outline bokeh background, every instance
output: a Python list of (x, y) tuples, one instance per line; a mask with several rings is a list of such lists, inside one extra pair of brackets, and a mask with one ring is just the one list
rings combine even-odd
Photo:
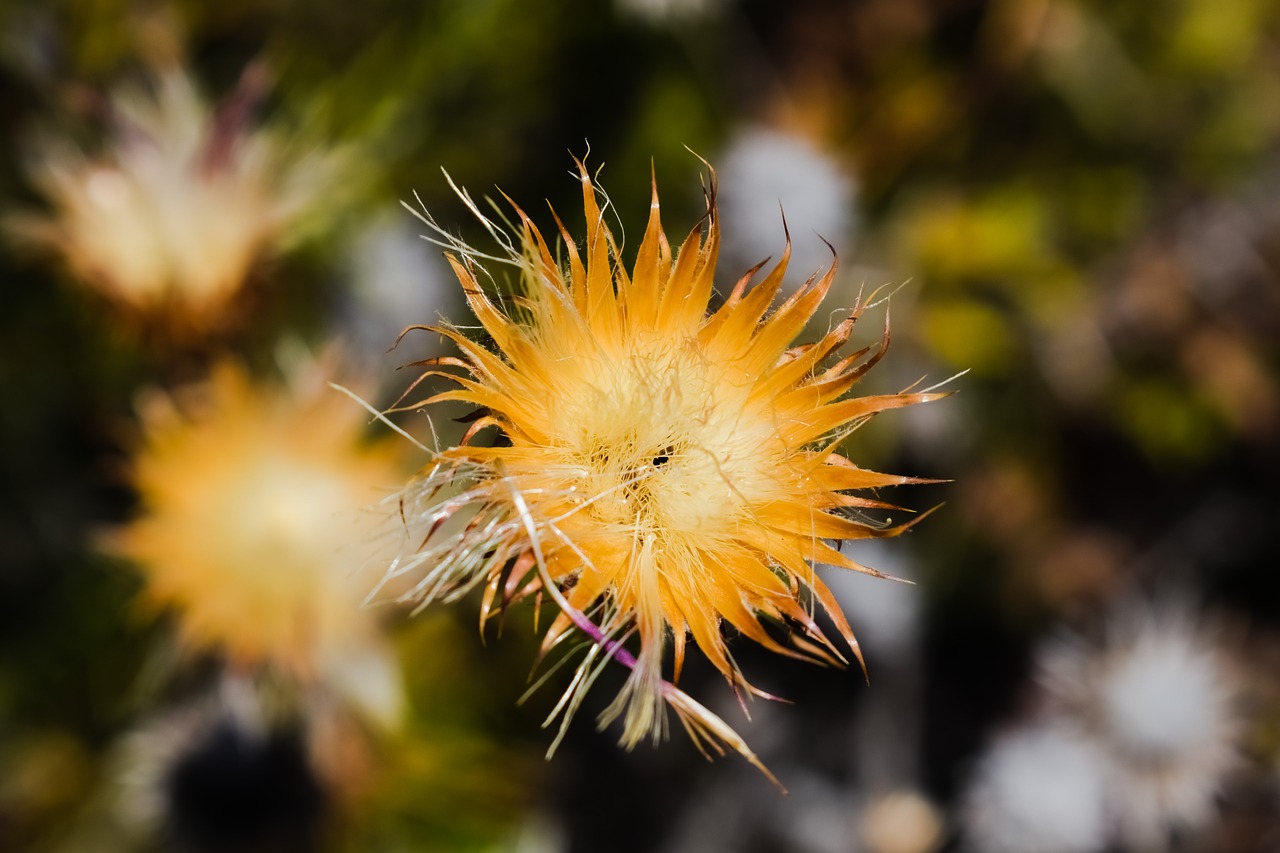
[[(566, 0), (174, 2), (7, 0), (0, 9), (0, 215), (0, 848), (7, 850), (732, 851), (923, 853), (930, 851), (1276, 851), (1280, 843), (1280, 6), (1266, 0), (1169, 0), (1157, 4), (1056, 0)], [(914, 586), (826, 573), (863, 642), (871, 675), (803, 666), (734, 644), (745, 672), (794, 704), (753, 702), (749, 723), (704, 661), (690, 663), (687, 688), (734, 724), (791, 792), (784, 798), (741, 759), (706, 762), (683, 737), (625, 754), (592, 723), (612, 694), (599, 687), (550, 762), (542, 722), (564, 685), (564, 672), (523, 700), (537, 648), (527, 609), (480, 637), (475, 599), (422, 612), (358, 604), (387, 558), (377, 535), (333, 519), (384, 499), (425, 457), (327, 381), (387, 407), (415, 375), (398, 368), (439, 346), (428, 334), (386, 353), (404, 325), (463, 317), (456, 285), (403, 201), (480, 246), (484, 239), (440, 170), (478, 198), (500, 188), (551, 228), (543, 198), (580, 234), (571, 157), (588, 154), (628, 234), (641, 233), (654, 168), (669, 232), (678, 236), (701, 215), (700, 156), (716, 168), (724, 229), (723, 284), (784, 246), (780, 204), (795, 244), (794, 284), (840, 255), (833, 309), (890, 284), (894, 346), (863, 385), (881, 392), (954, 378), (948, 400), (882, 416), (853, 435), (847, 452), (863, 466), (953, 481), (893, 495), (916, 509), (946, 504), (907, 536), (854, 554)], [(425, 443), (432, 425), (410, 413), (395, 422)], [(864, 343), (878, 340), (883, 308), (862, 329)]]

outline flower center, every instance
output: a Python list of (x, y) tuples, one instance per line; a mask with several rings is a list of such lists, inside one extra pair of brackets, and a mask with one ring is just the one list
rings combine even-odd
[(743, 491), (762, 478), (763, 433), (744, 408), (745, 401), (716, 377), (694, 346), (672, 347), (637, 349), (626, 358), (595, 362), (584, 375), (583, 392), (565, 416), (565, 444), (570, 463), (582, 475), (574, 490), (591, 500), (591, 513), (595, 521), (675, 535), (720, 530), (735, 519), (746, 498)]

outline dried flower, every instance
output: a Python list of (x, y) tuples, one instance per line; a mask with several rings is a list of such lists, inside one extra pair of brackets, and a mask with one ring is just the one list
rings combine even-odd
[[(462, 443), (437, 454), (405, 493), (402, 511), (426, 531), (420, 550), (395, 564), (388, 577), (425, 569), (412, 595), (424, 600), (455, 598), (474, 586), (485, 585), (482, 620), (515, 596), (547, 593), (562, 610), (544, 637), (544, 652), (577, 627), (591, 644), (555, 714), (564, 713), (561, 732), (603, 663), (612, 658), (633, 669), (623, 689), (601, 717), (602, 725), (624, 716), (623, 746), (664, 734), (668, 702), (696, 742), (730, 746), (755, 762), (745, 743), (722, 722), (676, 687), (689, 637), (735, 688), (765, 697), (743, 677), (726, 646), (722, 624), (783, 655), (834, 662), (845, 659), (812, 618), (808, 595), (822, 603), (855, 655), (860, 655), (852, 631), (813, 565), (820, 562), (878, 575), (842, 553), (829, 541), (895, 536), (911, 525), (871, 522), (860, 511), (889, 505), (848, 492), (920, 481), (864, 470), (837, 452), (852, 430), (876, 413), (940, 397), (927, 392), (851, 397), (848, 391), (883, 355), (889, 339), (838, 358), (867, 302), (811, 345), (793, 345), (834, 281), (835, 265), (771, 310), (790, 252), (753, 288), (751, 271), (737, 282), (720, 308), (708, 314), (720, 234), (712, 184), (705, 218), (674, 254), (660, 226), (656, 182), (649, 221), (630, 274), (624, 269), (589, 175), (579, 162), (588, 234), (581, 250), (563, 229), (563, 264), (521, 209), (518, 243), (486, 218), (465, 192), (459, 194), (505, 249), (506, 257), (485, 256), (453, 239), (449, 258), (491, 346), (452, 326), (431, 327), (457, 345), (462, 355), (432, 358), (426, 375), (442, 375), (457, 385), (409, 408), (455, 400), (479, 409)], [(520, 294), (505, 305), (483, 288), (477, 276), (489, 260), (518, 268)], [(502, 437), (490, 447), (472, 443), (488, 427)], [(789, 629), (787, 643), (765, 629), (762, 620)], [(668, 646), (674, 658), (670, 680), (663, 673)]]
[(326, 777), (316, 757), (327, 747), (316, 735), (324, 729), (315, 720), (274, 708), (258, 685), (245, 678), (224, 677), (216, 691), (152, 716), (128, 733), (116, 750), (110, 788), (117, 822), (133, 837), (133, 844), (108, 849), (142, 849), (147, 839), (166, 848), (190, 850), (265, 849), (313, 849), (344, 783), (367, 776), (367, 769), (352, 759), (350, 746), (345, 777)]
[[(290, 387), (254, 386), (241, 369), (225, 364), (214, 371), (211, 380), (176, 399), (154, 394), (144, 411), (145, 440), (132, 465), (143, 508), (140, 516), (113, 536), (113, 548), (135, 562), (145, 578), (144, 599), (153, 605), (176, 609), (180, 633), (192, 646), (221, 648), (234, 662), (274, 664), (301, 677), (345, 672), (359, 646), (373, 637), (370, 615), (359, 606), (369, 582), (358, 577), (361, 568), (385, 558), (385, 547), (372, 537), (381, 517), (359, 511), (380, 497), (378, 490), (402, 478), (397, 449), (387, 443), (361, 444), (364, 415), (349, 400), (326, 385), (316, 364), (295, 372)], [(391, 696), (381, 687), (369, 695)]]
[(89, 156), (67, 140), (41, 140), (39, 158), (30, 166), (31, 178), (55, 210), (50, 217), (28, 215), (12, 218), (8, 228), (19, 239), (59, 254), (77, 279), (101, 293), (128, 314), (172, 331), (202, 332), (224, 324), (254, 262), (289, 240), (333, 176), (340, 160), (333, 151), (287, 151), (282, 136), (267, 129), (253, 130), (248, 122), (267, 85), (260, 66), (249, 67), (238, 90), (216, 111), (204, 102), (191, 79), (177, 67), (156, 74), (153, 93), (122, 87), (105, 105), (114, 126), (99, 154)]
[(1104, 641), (1093, 645), (1078, 637), (1063, 637), (1046, 647), (1039, 660), (1051, 703), (1081, 720), (1106, 754), (1114, 790), (1111, 799), (1120, 832), (1131, 842), (1149, 846), (1173, 831), (1203, 826), (1214, 815), (1214, 801), (1228, 772), (1240, 763), (1239, 738), (1243, 724), (1237, 704), (1240, 690), (1231, 664), (1188, 608), (1166, 605), (1123, 608), (1109, 620)]

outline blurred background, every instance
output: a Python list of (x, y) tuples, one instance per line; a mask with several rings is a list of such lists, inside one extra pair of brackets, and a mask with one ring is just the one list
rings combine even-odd
[[(438, 2), (7, 0), (0, 9), (0, 447), (0, 849), (43, 851), (764, 851), (893, 852), (1280, 851), (1280, 7), (1268, 0), (1172, 0), (1154, 5), (1083, 0), (579, 0)], [(588, 152), (628, 234), (642, 230), (652, 162), (673, 241), (701, 216), (700, 155), (716, 168), (723, 225), (722, 285), (784, 247), (780, 204), (794, 240), (793, 284), (840, 257), (832, 312), (879, 285), (892, 285), (893, 348), (863, 387), (882, 393), (964, 372), (951, 399), (880, 417), (851, 437), (847, 451), (861, 466), (950, 481), (893, 496), (916, 510), (946, 504), (905, 538), (855, 549), (854, 557), (915, 585), (825, 572), (863, 644), (870, 675), (800, 666), (737, 642), (733, 652), (754, 683), (794, 704), (753, 702), (749, 723), (706, 661), (691, 661), (682, 685), (736, 727), (791, 792), (784, 798), (741, 759), (706, 762), (683, 736), (627, 754), (593, 724), (613, 693), (598, 687), (552, 760), (541, 724), (566, 682), (563, 672), (526, 698), (537, 637), (523, 609), (481, 640), (474, 601), (422, 612), (359, 604), (389, 561), (384, 502), (425, 457), (328, 382), (386, 407), (413, 379), (401, 366), (436, 350), (425, 333), (387, 353), (404, 325), (464, 317), (456, 284), (402, 200), (480, 246), (487, 245), (440, 170), (477, 197), (503, 190), (549, 228), (544, 198), (581, 234), (571, 156)], [(412, 414), (397, 423), (425, 443), (432, 427)], [(861, 329), (863, 344), (879, 339), (880, 313)]]

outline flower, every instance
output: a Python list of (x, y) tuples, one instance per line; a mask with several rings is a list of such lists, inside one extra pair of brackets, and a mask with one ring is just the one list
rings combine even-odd
[(1107, 775), (1105, 762), (1096, 744), (1070, 720), (1051, 718), (1008, 731), (996, 740), (978, 763), (963, 798), (962, 819), (967, 849), (987, 853), (1092, 853), (1106, 848), (1110, 824), (1107, 806)]
[(869, 853), (931, 853), (942, 845), (944, 824), (939, 808), (921, 793), (910, 789), (898, 789), (874, 798), (862, 812), (859, 835)]
[(1240, 762), (1238, 741), (1243, 724), (1237, 705), (1239, 689), (1229, 663), (1188, 609), (1163, 605), (1124, 609), (1110, 619), (1104, 641), (1092, 644), (1077, 636), (1064, 637), (1046, 647), (1040, 656), (1042, 679), (1052, 705), (1079, 718), (1107, 756), (1120, 832), (1135, 843), (1146, 846), (1173, 831), (1203, 826), (1214, 814), (1214, 801), (1228, 772)]
[(54, 209), (50, 216), (23, 215), (10, 220), (10, 229), (19, 239), (59, 254), (76, 277), (130, 315), (173, 332), (204, 332), (224, 325), (255, 261), (290, 240), (327, 185), (332, 183), (339, 161), (334, 152), (318, 150), (307, 154), (287, 150), (279, 133), (249, 128), (249, 119), (267, 84), (260, 65), (247, 69), (237, 92), (215, 111), (204, 102), (191, 79), (177, 67), (157, 73), (152, 93), (125, 88), (115, 91), (105, 106), (114, 126), (100, 153), (91, 157), (66, 140), (45, 140), (30, 170), (32, 180)]
[(216, 691), (154, 715), (130, 731), (115, 750), (109, 788), (119, 826), (134, 838), (128, 849), (142, 848), (147, 839), (170, 848), (196, 850), (251, 849), (312, 849), (333, 811), (342, 783), (367, 775), (367, 769), (353, 759), (348, 747), (346, 777), (327, 778), (315, 757), (322, 747), (316, 735), (314, 722), (271, 707), (259, 685), (247, 679), (226, 677)]
[[(398, 450), (392, 443), (362, 444), (363, 411), (323, 382), (318, 364), (293, 371), (290, 387), (254, 386), (241, 368), (223, 363), (205, 385), (187, 389), (179, 396), (153, 395), (143, 412), (145, 438), (133, 461), (133, 478), (143, 504), (140, 516), (112, 536), (112, 548), (135, 563), (144, 578), (143, 598), (149, 605), (177, 610), (179, 632), (191, 647), (220, 649), (237, 664), (272, 664), (299, 676), (333, 675), (342, 682), (365, 644), (373, 642), (371, 618), (359, 605), (369, 582), (360, 578), (360, 569), (381, 559), (382, 547), (375, 535), (382, 517), (359, 510), (380, 498), (377, 490), (403, 479)], [(395, 690), (353, 679), (355, 698), (380, 707), (395, 702)]]
[[(521, 593), (546, 592), (562, 610), (544, 637), (544, 652), (577, 627), (592, 644), (557, 712), (564, 712), (561, 732), (603, 662), (615, 658), (633, 671), (601, 720), (625, 719), (621, 742), (627, 747), (665, 732), (665, 700), (697, 742), (727, 743), (754, 762), (754, 756), (726, 725), (676, 687), (689, 637), (735, 688), (767, 696), (747, 682), (729, 653), (722, 624), (783, 655), (837, 662), (845, 659), (813, 619), (807, 595), (821, 602), (856, 656), (858, 644), (827, 587), (815, 574), (815, 562), (876, 574), (839, 551), (830, 541), (895, 536), (911, 525), (872, 522), (859, 512), (889, 505), (848, 492), (920, 481), (861, 469), (838, 451), (852, 430), (878, 412), (935, 399), (934, 392), (852, 397), (849, 390), (883, 355), (889, 339), (838, 358), (867, 302), (861, 302), (813, 345), (792, 343), (818, 309), (835, 275), (835, 264), (771, 310), (790, 252), (753, 288), (753, 270), (739, 280), (718, 309), (708, 314), (720, 236), (713, 175), (705, 218), (674, 253), (661, 227), (655, 180), (649, 223), (629, 274), (584, 165), (579, 164), (587, 226), (586, 243), (575, 245), (561, 224), (563, 264), (521, 209), (518, 243), (489, 221), (465, 192), (460, 196), (504, 247), (506, 258), (483, 255), (455, 240), (449, 260), (490, 343), (488, 347), (453, 326), (429, 327), (457, 345), (461, 355), (432, 358), (426, 376), (438, 375), (457, 385), (408, 408), (457, 400), (479, 411), (461, 443), (436, 454), (404, 495), (403, 512), (426, 530), (419, 552), (397, 563), (389, 576), (426, 567), (413, 594), (425, 600), (454, 598), (483, 583), (482, 619)], [(493, 259), (518, 269), (520, 294), (505, 302), (485, 291), (478, 277)], [(762, 620), (791, 628), (789, 644), (765, 629)], [(490, 427), (502, 438), (485, 447), (473, 439)], [(663, 673), (668, 647), (673, 654), (670, 682)]]

